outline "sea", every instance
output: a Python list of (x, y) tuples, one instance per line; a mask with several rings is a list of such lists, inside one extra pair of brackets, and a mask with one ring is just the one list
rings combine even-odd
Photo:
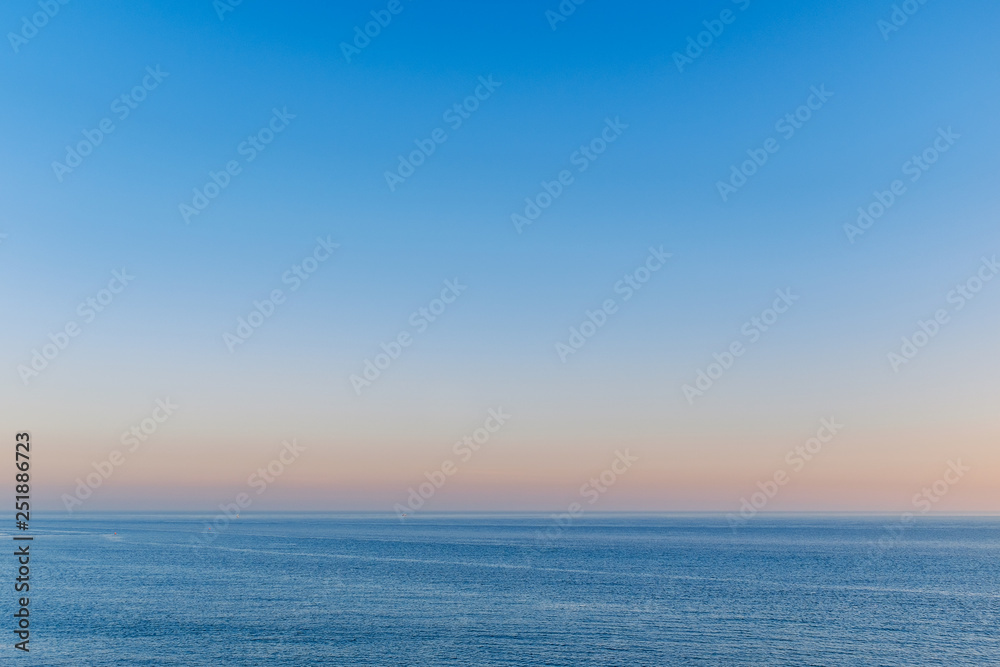
[(721, 515), (595, 514), (575, 517), (532, 514), (266, 514), (249, 513), (236, 518), (191, 514), (34, 515), (30, 530), (30, 653), (14, 650), (15, 558), (1, 558), (5, 642), (0, 659), (3, 664), (96, 666), (191, 665), (447, 665), (562, 666), (601, 665), (1000, 666), (1000, 519), (993, 517), (826, 515), (760, 515), (738, 526)]

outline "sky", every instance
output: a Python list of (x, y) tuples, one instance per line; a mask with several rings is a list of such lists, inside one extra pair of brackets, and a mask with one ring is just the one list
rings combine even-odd
[(0, 8), (3, 145), (0, 234), (3, 433), (31, 432), (35, 506), (73, 512), (132, 509), (213, 511), (245, 492), (255, 510), (540, 510), (739, 511), (755, 492), (760, 511), (997, 511), (1000, 470), (996, 336), (1000, 298), (997, 221), (998, 83), (995, 2), (883, 4), (853, 0), (829, 5), (753, 0), (690, 3), (349, 1), (268, 3), (198, 0), (94, 3), (14, 0)]

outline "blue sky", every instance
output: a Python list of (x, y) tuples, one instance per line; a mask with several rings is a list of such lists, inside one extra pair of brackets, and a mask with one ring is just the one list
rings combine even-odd
[[(974, 408), (996, 398), (995, 387), (983, 393), (982, 373), (995, 368), (996, 287), (986, 290), (913, 362), (894, 374), (885, 357), (1000, 245), (996, 228), (997, 101), (995, 3), (926, 3), (886, 40), (876, 23), (891, 16), (893, 3), (847, 2), (821, 6), (788, 2), (584, 3), (553, 30), (545, 16), (558, 2), (410, 2), (348, 63), (340, 46), (385, 3), (244, 2), (220, 19), (211, 1), (67, 3), (30, 40), (2, 56), (4, 151), (0, 306), (14, 325), (3, 328), (4, 400), (39, 425), (50, 422), (61, 446), (85, 465), (113, 445), (106, 440), (165, 391), (193, 406), (174, 435), (182, 452), (196, 432), (242, 443), (298, 431), (326, 453), (331, 471), (371, 440), (415, 469), (435, 463), (430, 442), (449, 438), (499, 400), (525, 415), (510, 450), (550, 447), (553, 472), (575, 447), (595, 466), (613, 447), (598, 436), (623, 434), (649, 449), (651, 464), (630, 507), (725, 506), (725, 495), (656, 497), (652, 491), (701, 439), (745, 462), (767, 459), (745, 441), (793, 440), (831, 409), (854, 415), (892, 461), (911, 430), (926, 432), (925, 420), (968, 425), (980, 440), (997, 432)], [(680, 389), (788, 286), (802, 299), (702, 400), (688, 406)], [(25, 386), (16, 369), (124, 265), (137, 279), (40, 377)], [(315, 246), (316, 236), (331, 237), (341, 248), (253, 337), (231, 354), (221, 338)], [(674, 254), (667, 266), (564, 365), (553, 348), (641, 262), (652, 244)], [(369, 390), (357, 397), (348, 379), (455, 277), (470, 287)], [(842, 227), (901, 175), (903, 163), (932, 144), (941, 127), (961, 136), (870, 230), (850, 244)], [(599, 132), (610, 117), (628, 128), (521, 234), (509, 220)], [(177, 207), (234, 158), (243, 170), (205, 211), (184, 224)], [(383, 174), (440, 126), (449, 136), (405, 182), (390, 192)], [(108, 116), (116, 129), (60, 183), (51, 164)], [(781, 148), (725, 202), (715, 185), (772, 136)], [(245, 162), (237, 146), (268, 123), (276, 107), (296, 116), (253, 162)], [(833, 94), (790, 139), (781, 138), (774, 125), (822, 85)], [(734, 19), (681, 73), (673, 56), (726, 9)], [(111, 103), (143, 81), (148, 66), (170, 73), (124, 120), (116, 118)], [(473, 93), (483, 76), (501, 84), (456, 130), (441, 115)], [(4, 33), (18, 30), (38, 4), (17, 0), (0, 11)], [(374, 488), (392, 490), (396, 472), (359, 463)], [(372, 491), (366, 502), (379, 508), (386, 493)], [(495, 470), (518, 470), (514, 453)], [(945, 455), (928, 444), (927, 465)], [(580, 476), (569, 464), (567, 486)]]

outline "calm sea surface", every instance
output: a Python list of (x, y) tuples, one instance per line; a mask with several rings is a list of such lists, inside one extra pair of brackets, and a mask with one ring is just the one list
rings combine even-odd
[[(559, 530), (548, 515), (417, 515), (402, 523), (392, 515), (246, 515), (203, 536), (207, 518), (194, 515), (106, 515), (83, 517), (34, 516), (31, 569), (31, 653), (15, 662), (34, 665), (711, 665), (1000, 665), (1000, 519), (923, 517), (914, 525), (901, 524), (898, 517), (794, 517), (757, 519), (733, 531), (720, 516), (592, 515)], [(13, 557), (2, 558), (5, 645), (0, 662), (12, 664)]]

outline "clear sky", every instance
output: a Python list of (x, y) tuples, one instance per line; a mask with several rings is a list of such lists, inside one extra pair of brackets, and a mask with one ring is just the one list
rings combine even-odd
[[(53, 509), (118, 449), (119, 463), (78, 509), (212, 509), (248, 489), (253, 472), (278, 457), (287, 438), (306, 448), (254, 500), (255, 509), (389, 510), (449, 460), (455, 467), (419, 510), (566, 509), (622, 450), (636, 459), (587, 510), (734, 510), (779, 470), (790, 476), (766, 510), (904, 510), (956, 460), (970, 469), (934, 505), (935, 510), (997, 510), (1000, 464), (996, 335), (1000, 285), (988, 260), (998, 254), (998, 5), (989, 1), (913, 3), (894, 17), (892, 2), (571, 2), (546, 1), (477, 3), (422, 0), (214, 4), (209, 0), (45, 3), (14, 0), (0, 8), (3, 145), (0, 233), (3, 432), (31, 431), (36, 503)], [(120, 438), (168, 398), (178, 407), (132, 450)], [(825, 417), (845, 425), (801, 466), (785, 455), (815, 435)], [(453, 448), (501, 408), (511, 417), (474, 452)], [(394, 360), (377, 356), (402, 334), (407, 344)], [(885, 213), (858, 228), (858, 207)]]

